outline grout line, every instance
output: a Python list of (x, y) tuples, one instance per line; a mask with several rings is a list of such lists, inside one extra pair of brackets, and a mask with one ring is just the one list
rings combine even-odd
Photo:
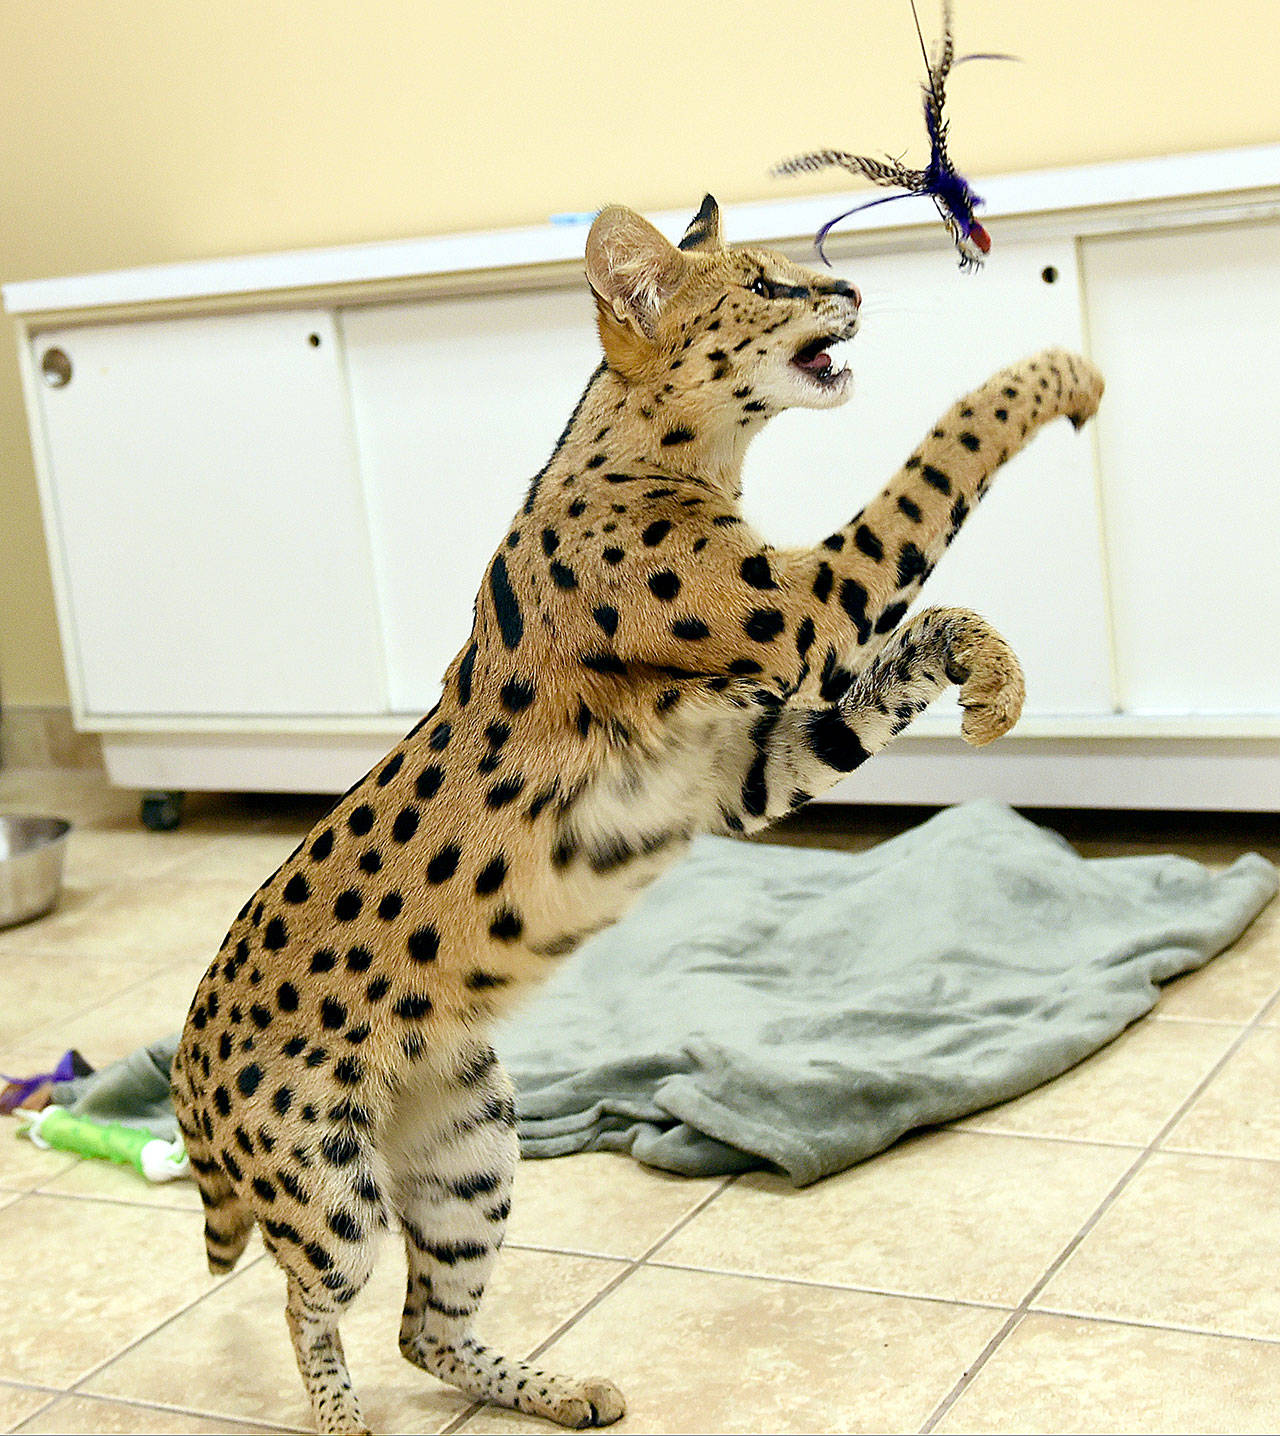
[[(219, 1292), (229, 1284), (242, 1277), (260, 1262), (266, 1259), (268, 1254), (264, 1250), (220, 1279), (215, 1279), (215, 1284), (199, 1293), (194, 1299), (172, 1312), (153, 1327), (140, 1334), (100, 1363), (81, 1374), (67, 1390), (66, 1394), (93, 1396), (93, 1392), (81, 1391), (84, 1383), (94, 1378), (115, 1362), (189, 1312), (202, 1301)], [(215, 1419), (222, 1413), (215, 1413)]]
[[(224, 1421), (272, 1432), (284, 1431), (308, 1436), (309, 1428), (289, 1426), (278, 1422), (266, 1422), (256, 1418), (233, 1415), (127, 1397), (101, 1395), (97, 1393), (80, 1391), (74, 1388), (56, 1393), (55, 1399), (76, 1399), (133, 1409), (154, 1411), (169, 1415), (180, 1414), (214, 1422)], [(38, 1412), (24, 1418), (24, 1423), (33, 1419), (55, 1403), (50, 1402)]]
[(1163, 1013), (1155, 1009), (1139, 1020), (1168, 1024), (1193, 1025), (1240, 1028), (1248, 1025), (1253, 1019), (1217, 1019), (1189, 1016), (1176, 1013)]
[(982, 1125), (971, 1125), (968, 1118), (952, 1123), (941, 1124), (939, 1129), (964, 1135), (994, 1136), (1014, 1139), (1113, 1149), (1139, 1151), (1144, 1150), (1147, 1144), (1141, 1141), (1127, 1141), (1088, 1137), (1075, 1137), (1045, 1132), (1007, 1129)]
[(1171, 1322), (1151, 1321), (1071, 1310), (1062, 1307), (1036, 1306), (1025, 1315), (1049, 1316), (1071, 1321), (1092, 1322), (1102, 1325), (1114, 1325), (1143, 1330), (1155, 1330), (1264, 1345), (1280, 1346), (1280, 1335), (1268, 1335)]
[(67, 1394), (65, 1390), (40, 1384), (31, 1384), (6, 1377), (0, 1379), (0, 1388), (30, 1392), (47, 1396), (49, 1399), (11, 1425), (5, 1428), (5, 1432), (15, 1432), (21, 1426), (46, 1412), (60, 1399)]
[(58, 1401), (68, 1394), (64, 1391), (59, 1391), (51, 1394), (50, 1399), (25, 1416), (18, 1422), (6, 1428), (6, 1431), (11, 1433), (18, 1431), (20, 1427), (49, 1411)]
[(812, 1289), (857, 1293), (900, 1300), (915, 1301), (948, 1306), (961, 1306), (974, 1309), (1011, 1312), (1012, 1308), (1006, 1303), (969, 1298), (945, 1296), (915, 1291), (827, 1281), (768, 1272), (751, 1272), (733, 1268), (705, 1267), (670, 1261), (648, 1262), (654, 1269), (680, 1271), (701, 1275), (713, 1275), (791, 1285)]
[(920, 1436), (928, 1436), (970, 1385), (1007, 1336), (1020, 1324), (1036, 1298), (1079, 1247), (1105, 1214), (1153, 1156), (1160, 1151), (1162, 1142), (1220, 1072), (1230, 1061), (1280, 998), (1278, 992), (1263, 1005), (1253, 1019), (1239, 1031), (1227, 1049), (1195, 1086), (1101, 1201), (1076, 1234), (1067, 1243), (1023, 1297), (1016, 1311), (963, 1374), (934, 1410), (920, 1429)]
[[(626, 1280), (639, 1270), (658, 1249), (703, 1211), (737, 1179), (737, 1173), (726, 1178), (636, 1258), (626, 1259), (626, 1267), (522, 1358), (529, 1362), (535, 1361), (578, 1322), (608, 1297)], [(474, 1416), (481, 1412), (488, 1403), (480, 1401), (471, 1403), (439, 1431), (438, 1436), (450, 1436)]]
[[(203, 1215), (199, 1207), (186, 1207), (155, 1202), (145, 1202), (101, 1194), (95, 1194), (70, 1191), (52, 1190), (47, 1187), (33, 1187), (19, 1195), (23, 1197), (36, 1196), (82, 1203), (105, 1203), (156, 1212), (156, 1211), (181, 1214), (194, 1218)], [(93, 1159), (81, 1158), (76, 1166), (66, 1170), (74, 1171)], [(58, 1178), (50, 1178), (51, 1183)], [(59, 1175), (67, 1175), (66, 1171)]]

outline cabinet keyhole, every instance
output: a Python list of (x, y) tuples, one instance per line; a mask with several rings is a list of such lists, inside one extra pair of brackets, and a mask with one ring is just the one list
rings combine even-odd
[(1043, 281), (1047, 284), (1052, 284), (1056, 282), (1059, 276), (1059, 272), (1055, 266), (1050, 265), (1043, 268), (1041, 276)]
[(41, 361), (41, 373), (46, 384), (53, 388), (63, 387), (70, 382), (73, 372), (72, 363), (67, 353), (60, 348), (52, 347), (43, 354)]

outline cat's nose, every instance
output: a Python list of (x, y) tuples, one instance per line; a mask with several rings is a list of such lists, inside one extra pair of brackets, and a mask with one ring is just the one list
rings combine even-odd
[(834, 292), (852, 299), (855, 305), (860, 308), (862, 300), (860, 292), (856, 286), (843, 280), (838, 280), (832, 285)]

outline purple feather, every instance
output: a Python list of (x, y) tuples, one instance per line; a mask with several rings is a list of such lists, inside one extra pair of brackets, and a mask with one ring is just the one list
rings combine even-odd
[(1003, 54), (972, 54), (954, 60), (949, 0), (943, 0), (943, 33), (935, 61), (929, 61), (914, 2), (910, 3), (926, 67), (927, 81), (923, 86), (925, 126), (930, 148), (929, 164), (922, 170), (908, 170), (894, 160), (887, 163), (830, 149), (803, 155), (774, 167), (774, 173), (791, 174), (837, 164), (877, 184), (899, 187), (904, 193), (856, 205), (821, 226), (814, 243), (823, 262), (829, 264), (823, 246), (832, 229), (851, 215), (872, 206), (913, 195), (931, 196), (957, 247), (962, 269), (978, 266), (990, 248), (990, 236), (974, 215), (982, 200), (952, 164), (947, 151), (948, 120), (945, 116), (945, 82), (953, 65), (975, 59), (1013, 59)]

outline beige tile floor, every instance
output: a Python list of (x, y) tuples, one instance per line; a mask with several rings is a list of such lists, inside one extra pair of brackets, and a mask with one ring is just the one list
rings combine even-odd
[[(530, 1164), (521, 1171), (508, 1241), (482, 1323), (491, 1339), (572, 1372), (608, 1374), (627, 1391), (631, 1411), (618, 1429), (645, 1432), (1060, 1431), (1278, 1431), (1280, 1415), (1280, 902), (1224, 956), (1167, 989), (1157, 1010), (1072, 1073), (1008, 1105), (906, 1140), (866, 1164), (798, 1193), (770, 1175), (686, 1182), (604, 1154)], [(187, 1183), (152, 1188), (126, 1170), (36, 1151), (0, 1124), (0, 1430), (42, 1432), (249, 1432), (306, 1430), (308, 1418), (281, 1316), (281, 1279), (258, 1244), (232, 1276), (214, 1283), (203, 1268), (195, 1192)], [(315, 800), (194, 799), (180, 831), (150, 835), (136, 824), (137, 798), (82, 772), (0, 771), (0, 811), (53, 811), (74, 819), (65, 896), (56, 915), (0, 934), (0, 1070), (36, 1071), (73, 1044), (99, 1065), (177, 1027), (198, 976), (243, 897), (290, 849), (324, 806)], [(401, 1274), (391, 1249), (343, 1333), (373, 1429), (404, 1432), (552, 1430), (531, 1419), (475, 1406), (403, 1364), (395, 1348)], [(1049, 819), (1088, 856), (1172, 850), (1215, 863), (1252, 848), (1280, 861), (1280, 823), (1266, 819), (1056, 814)], [(923, 815), (818, 809), (773, 834), (776, 840), (861, 848)]]

